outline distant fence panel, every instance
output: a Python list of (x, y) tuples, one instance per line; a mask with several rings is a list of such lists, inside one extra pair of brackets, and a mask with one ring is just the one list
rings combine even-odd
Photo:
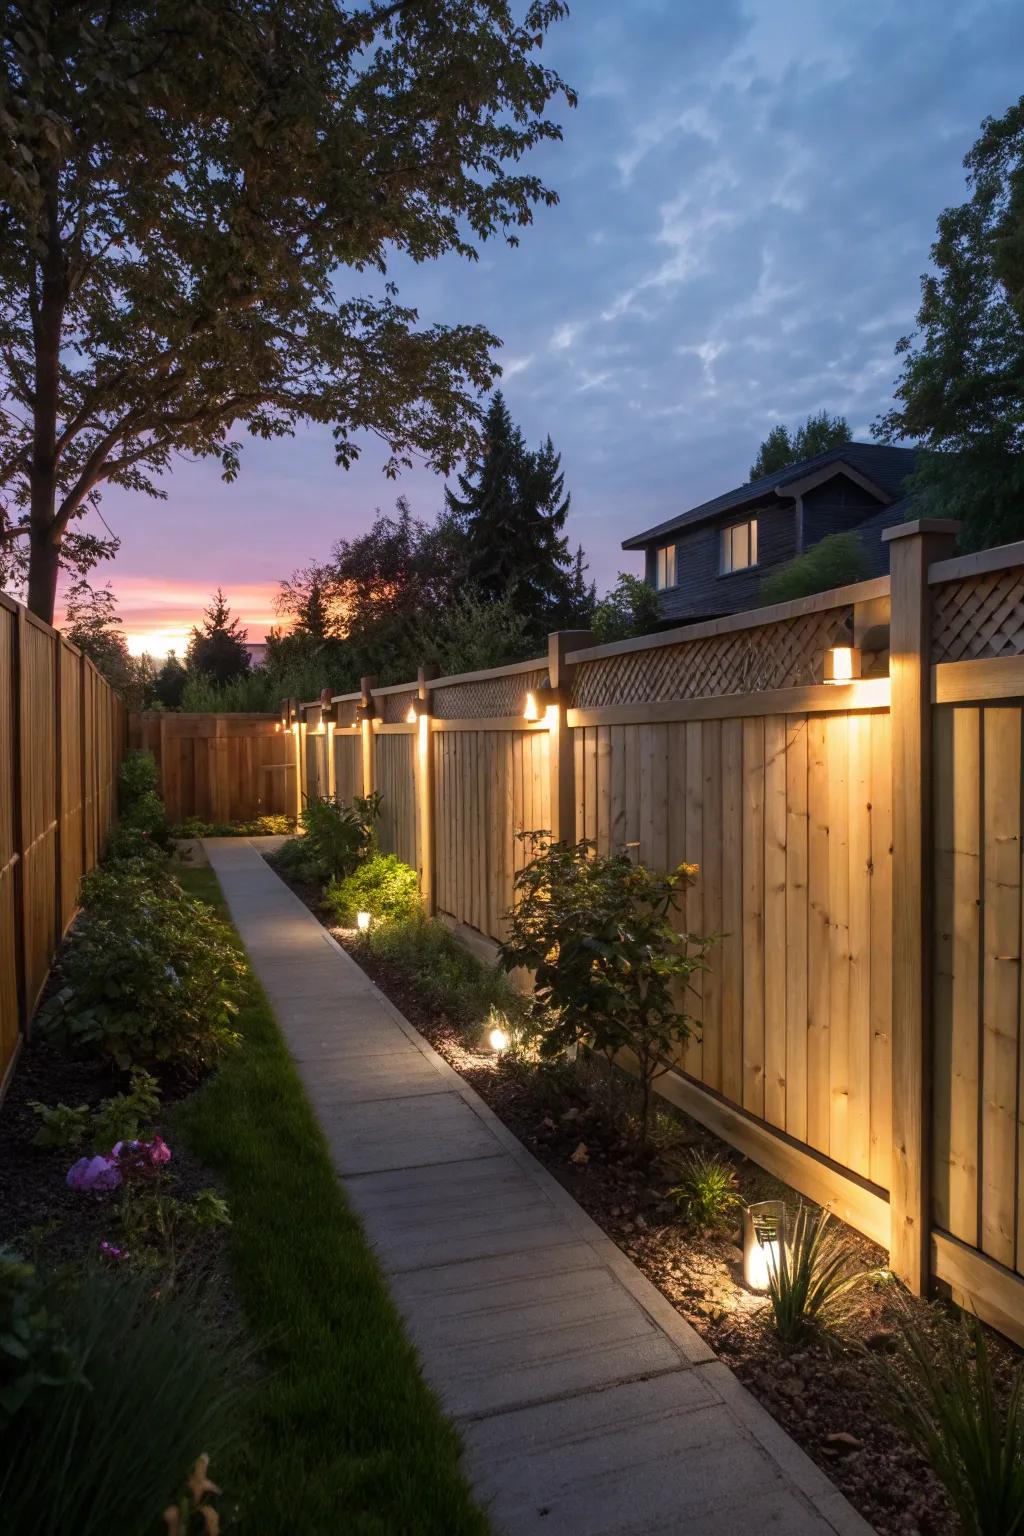
[(418, 866), (416, 823), (414, 757), (415, 741), (414, 729), (410, 728), (406, 733), (381, 735), (376, 743), (374, 776), (376, 788), (380, 791), (382, 812), (378, 828), (380, 847), (384, 852), (393, 854), (414, 868)]
[(122, 704), (93, 665), (55, 631), (0, 594), (0, 1085), (9, 1071), (20, 1039), (43, 990), (57, 945), (76, 912), (80, 879), (100, 858), (114, 813), (117, 770), (123, 750), (125, 723)]
[[(263, 814), (290, 814), (294, 813), (296, 760), (292, 734), (280, 730), (277, 716), (258, 714), (231, 714), (209, 715), (150, 712), (131, 715), (130, 744), (151, 751), (159, 764), (162, 793), (170, 820), (176, 823), (193, 816), (209, 823), (248, 820)], [(307, 764), (316, 760), (308, 753)]]
[(497, 942), (504, 936), (503, 914), (511, 907), (515, 875), (530, 856), (518, 834), (551, 828), (549, 746), (547, 730), (535, 729), (444, 729), (434, 733), (435, 851), (437, 906), (447, 916)]
[(362, 782), (361, 739), (359, 733), (351, 728), (343, 729), (339, 728), (333, 733), (335, 792), (338, 798), (346, 804), (351, 804), (354, 797), (363, 794)]

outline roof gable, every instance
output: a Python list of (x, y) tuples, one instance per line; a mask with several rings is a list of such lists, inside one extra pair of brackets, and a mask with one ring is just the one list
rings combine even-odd
[(851, 442), (748, 483), (667, 520), (644, 532), (623, 541), (622, 549), (638, 549), (664, 536), (775, 497), (798, 494), (806, 481), (819, 482), (834, 474), (852, 471), (855, 480), (877, 495), (881, 503), (887, 504), (900, 498), (905, 480), (915, 467), (916, 450)]

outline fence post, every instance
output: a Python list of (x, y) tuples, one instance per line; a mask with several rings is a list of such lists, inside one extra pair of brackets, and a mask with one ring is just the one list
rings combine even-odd
[(372, 675), (362, 676), (360, 683), (360, 711), (362, 794), (364, 798), (372, 794), (374, 787), (374, 750), (372, 713), (373, 699), (373, 689), (376, 684), (376, 677)]
[(20, 604), (16, 611), (12, 651), (13, 752), (12, 819), (13, 849), (15, 860), (13, 875), (13, 908), (18, 1014), (22, 1032), (27, 1036), (29, 1007), (28, 999), (27, 932), (27, 917), (25, 867), (26, 846), (24, 800), (24, 775), (26, 763), (26, 741), (27, 706), (25, 680), (27, 619), (25, 610)]
[(932, 1068), (932, 881), (931, 760), (931, 606), (928, 565), (951, 554), (959, 523), (923, 518), (897, 525), (882, 534), (890, 548), (891, 570), (890, 640), (892, 815), (892, 1166), (890, 1196), (890, 1265), (915, 1295), (927, 1292), (930, 1275), (931, 1090)]
[(548, 670), (553, 699), (545, 710), (548, 727), (551, 837), (553, 841), (575, 841), (576, 794), (572, 732), (567, 721), (572, 676), (575, 670), (566, 660), (568, 653), (594, 644), (594, 636), (589, 630), (568, 630), (550, 634), (548, 638)]
[(426, 914), (432, 916), (435, 910), (435, 888), (434, 789), (432, 719), (428, 681), (439, 673), (436, 664), (422, 664), (418, 667), (416, 736), (414, 742), (415, 810), (416, 818), (416, 845), (418, 857), (421, 899)]

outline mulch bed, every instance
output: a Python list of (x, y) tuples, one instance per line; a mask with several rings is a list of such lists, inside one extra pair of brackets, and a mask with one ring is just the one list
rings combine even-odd
[[(635, 1091), (632, 1082), (617, 1072), (611, 1085), (602, 1063), (560, 1073), (471, 1051), (454, 1028), (422, 1007), (407, 981), (372, 956), (351, 932), (331, 930), (402, 1012), (663, 1293), (882, 1536), (950, 1536), (959, 1529), (943, 1490), (918, 1453), (888, 1422), (880, 1407), (875, 1355), (893, 1358), (908, 1310), (925, 1333), (934, 1328), (935, 1308), (909, 1298), (886, 1273), (887, 1254), (849, 1228), (843, 1228), (858, 1268), (883, 1272), (855, 1290), (856, 1302), (841, 1339), (822, 1339), (787, 1355), (770, 1327), (768, 1302), (744, 1289), (738, 1230), (696, 1234), (683, 1225), (670, 1194), (681, 1159), (696, 1146), (732, 1162), (743, 1202), (782, 1197), (795, 1206), (801, 1197), (672, 1107), (659, 1114), (655, 1156), (639, 1162), (630, 1142), (621, 1107)], [(994, 1355), (1008, 1375), (1019, 1356), (1001, 1337), (989, 1335)], [(582, 1142), (587, 1161), (576, 1160)]]

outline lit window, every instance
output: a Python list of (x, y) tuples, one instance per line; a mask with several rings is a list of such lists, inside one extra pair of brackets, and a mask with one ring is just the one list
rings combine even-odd
[(758, 559), (757, 519), (746, 521), (721, 530), (721, 570), (723, 574), (739, 571), (757, 565)]
[(676, 567), (676, 545), (663, 546), (657, 550), (656, 573), (656, 586), (659, 591), (676, 586), (677, 582)]

